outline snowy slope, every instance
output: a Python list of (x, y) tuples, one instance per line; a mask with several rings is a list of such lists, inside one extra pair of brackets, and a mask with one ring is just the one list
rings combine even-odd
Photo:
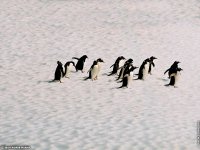
[[(198, 150), (197, 142), (196, 124), (200, 117), (200, 108), (199, 94), (200, 84), (199, 78), (200, 74), (199, 52), (200, 46), (200, 2), (196, 0), (154, 0), (150, 1), (145, 0), (37, 0), (1, 0), (0, 11), (0, 78), (0, 104), (0, 145), (4, 144), (8, 145), (15, 144), (28, 145), (37, 150), (119, 150)], [(139, 67), (144, 59), (153, 55), (157, 57), (152, 76), (148, 76), (146, 81), (133, 81), (128, 89), (116, 89), (121, 85), (115, 81), (115, 76), (106, 76), (115, 60), (120, 55), (134, 60), (134, 65)], [(72, 71), (70, 79), (63, 79), (63, 83), (48, 83), (53, 79), (57, 60), (60, 60), (63, 64), (74, 56), (79, 57), (85, 54), (89, 55), (85, 65), (85, 73)], [(163, 86), (170, 81), (163, 74), (175, 60), (180, 60), (180, 66), (183, 70), (178, 88)], [(106, 62), (102, 65), (101, 75), (97, 81), (83, 81), (84, 77), (88, 76), (87, 72), (93, 61), (100, 57)]]

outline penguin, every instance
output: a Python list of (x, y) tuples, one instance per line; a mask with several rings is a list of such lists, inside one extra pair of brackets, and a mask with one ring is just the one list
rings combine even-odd
[[(64, 65), (65, 70), (64, 75), (64, 77), (69, 78), (69, 74), (72, 68), (72, 66), (75, 67), (75, 64), (73, 61), (69, 61), (65, 63), (67, 64)], [(77, 68), (75, 68), (75, 69), (76, 69)]]
[[(95, 60), (92, 65), (90, 69), (88, 70), (89, 76), (83, 80), (91, 79), (94, 80), (96, 80), (98, 79), (98, 75), (101, 69), (101, 63), (105, 63), (104, 62), (100, 57), (99, 59)], [(94, 79), (92, 79), (92, 73), (97, 75), (96, 76)], [(96, 66), (97, 68), (97, 72), (95, 72)], [(94, 67), (94, 71), (93, 69)]]
[[(121, 59), (119, 61), (119, 68), (123, 67), (125, 63), (125, 58)], [(120, 71), (120, 69), (117, 70), (117, 75), (119, 75)]]
[(148, 59), (150, 60), (149, 63), (149, 68), (148, 72), (151, 76), (152, 72), (151, 74), (152, 66), (155, 67), (155, 65), (153, 61), (154, 59), (158, 59), (156, 57), (152, 56)]
[(73, 59), (77, 59), (78, 61), (75, 67), (77, 72), (79, 71), (77, 70), (81, 70), (83, 74), (84, 70), (83, 72), (84, 64), (85, 62), (88, 57), (87, 55), (83, 55), (81, 58), (73, 57), (71, 58)]
[[(110, 68), (112, 68), (113, 67), (113, 69), (112, 72), (110, 72), (110, 74), (108, 75), (109, 76), (116, 74), (119, 68), (119, 65), (121, 65), (121, 63), (120, 63), (122, 60), (125, 60), (125, 58), (123, 56), (119, 56), (116, 60), (115, 63), (113, 65), (112, 64)], [(119, 64), (120, 63), (120, 64)]]
[(164, 72), (165, 75), (168, 71), (168, 75), (170, 79), (171, 74), (176, 73), (178, 66), (178, 65), (180, 62), (179, 61), (175, 61), (171, 66), (171, 67)]
[(97, 79), (98, 71), (98, 62), (95, 60), (92, 65), (88, 72), (89, 72), (89, 78), (88, 76), (85, 80), (89, 79), (93, 80), (92, 81)]
[(138, 78), (138, 79), (143, 80), (145, 80), (148, 73), (149, 67), (149, 63), (150, 59), (148, 58), (146, 59), (145, 59), (139, 69)]
[(61, 79), (64, 75), (63, 66), (62, 68), (62, 63), (59, 61), (57, 61), (57, 67), (55, 71), (54, 80), (52, 81), (60, 81), (61, 84)]
[(117, 79), (116, 80), (122, 79), (124, 76), (129, 70), (129, 69), (131, 66), (133, 62), (133, 59), (129, 58), (131, 59), (128, 59), (120, 69), (120, 72)]
[(177, 87), (177, 83), (180, 77), (180, 71), (184, 70), (181, 68), (177, 68), (175, 72), (170, 75), (170, 83), (166, 86), (172, 86)]
[(98, 68), (97, 79), (98, 77), (98, 76), (100, 72), (102, 65), (102, 63), (104, 63), (103, 59), (99, 58), (95, 61), (97, 61)]
[(124, 76), (122, 80), (121, 79), (122, 84), (123, 85), (117, 88), (120, 88), (127, 87), (128, 88), (133, 76), (133, 71), (137, 68), (139, 67), (131, 66), (131, 67), (128, 71)]

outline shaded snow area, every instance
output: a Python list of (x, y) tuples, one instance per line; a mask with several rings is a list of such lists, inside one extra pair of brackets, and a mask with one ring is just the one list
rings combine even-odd
[[(30, 145), (32, 150), (198, 150), (197, 137), (197, 122), (200, 118), (200, 62), (200, 0), (194, 0), (74, 0), (1, 0), (0, 9), (0, 97), (0, 145)], [(121, 54), (127, 59), (132, 58), (134, 66), (140, 67), (144, 59), (154, 56), (158, 58), (154, 61), (155, 66), (152, 70), (152, 75), (148, 75), (146, 80), (132, 80), (128, 88), (117, 89), (122, 84), (116, 82), (116, 75), (106, 76), (113, 68), (109, 68)], [(69, 78), (62, 78), (63, 83), (55, 82), (49, 83), (54, 77), (54, 73), (57, 66), (57, 61), (61, 61), (63, 65), (74, 57), (80, 57), (86, 54), (88, 58), (85, 63), (85, 72), (77, 71), (73, 68)], [(168, 75), (163, 73), (172, 65), (174, 61), (180, 61), (179, 67), (183, 69), (176, 89), (172, 86), (166, 87), (169, 82)], [(88, 76), (87, 72), (92, 64), (98, 57), (104, 60), (98, 80), (83, 80)], [(138, 68), (133, 73), (138, 74)], [(135, 74), (133, 79), (137, 78)]]

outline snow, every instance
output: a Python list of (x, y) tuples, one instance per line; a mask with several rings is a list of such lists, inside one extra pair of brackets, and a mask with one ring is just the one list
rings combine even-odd
[[(200, 43), (200, 2), (196, 0), (154, 0), (150, 1), (146, 0), (34, 0), (1, 0), (0, 11), (0, 78), (0, 104), (0, 145), (11, 145), (15, 144), (24, 145), (30, 145), (32, 149), (43, 150), (106, 150), (170, 150), (199, 150), (197, 143), (196, 123), (200, 118), (199, 83), (200, 69), (199, 56)], [(107, 76), (106, 74), (111, 71), (111, 66), (120, 55), (134, 60), (134, 65), (139, 67), (143, 60), (151, 56), (157, 57), (152, 73), (145, 81), (133, 80), (129, 88), (117, 89), (121, 85), (115, 81), (115, 76)], [(64, 64), (74, 57), (80, 57), (85, 54), (90, 58), (86, 60), (84, 73), (73, 71), (70, 75), (70, 79), (64, 78), (62, 83), (48, 83), (53, 79), (58, 59)], [(163, 86), (170, 81), (162, 74), (177, 60), (181, 62), (179, 66), (183, 69), (177, 88)], [(96, 58), (102, 58), (105, 62), (102, 66), (101, 74), (96, 81), (83, 80), (88, 76), (87, 72)]]

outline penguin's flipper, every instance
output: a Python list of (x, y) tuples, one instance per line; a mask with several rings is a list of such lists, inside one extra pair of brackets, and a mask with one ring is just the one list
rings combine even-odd
[(115, 65), (114, 64), (109, 67), (111, 68)]
[(76, 59), (78, 60), (80, 59), (76, 57), (72, 57), (72, 59)]
[(170, 70), (168, 69), (163, 73), (165, 74)]

